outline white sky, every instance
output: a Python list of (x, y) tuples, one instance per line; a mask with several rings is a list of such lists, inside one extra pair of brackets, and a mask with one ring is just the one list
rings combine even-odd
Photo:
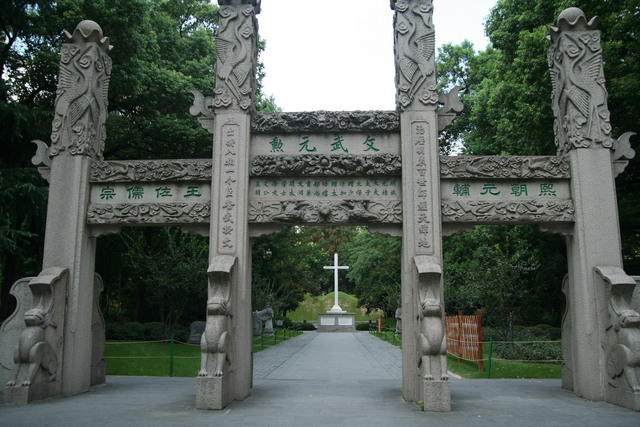
[[(266, 41), (266, 48), (261, 57), (265, 67), (264, 92), (275, 97), (276, 103), (285, 111), (340, 110), (395, 110), (392, 12), (389, 0), (263, 0), (261, 13), (258, 17), (261, 37)], [(483, 50), (489, 42), (484, 35), (484, 21), (497, 0), (434, 0), (434, 23), (436, 27), (436, 41), (438, 46), (447, 43), (459, 44), (466, 39), (472, 41), (476, 50)]]

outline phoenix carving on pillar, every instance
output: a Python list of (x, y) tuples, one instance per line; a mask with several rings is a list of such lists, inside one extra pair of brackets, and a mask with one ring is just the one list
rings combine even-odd
[(252, 104), (253, 95), (256, 48), (256, 34), (255, 7), (250, 5), (222, 6), (220, 10), (220, 25), (216, 39), (217, 59), (216, 76), (217, 80), (215, 90), (214, 107), (219, 108), (228, 108), (235, 105), (244, 110), (248, 110)]
[(433, 0), (397, 0), (391, 4), (396, 11), (394, 22), (395, 38), (397, 100), (398, 107), (403, 110), (411, 107), (417, 98), (423, 105), (436, 105), (438, 101), (438, 96), (435, 90), (435, 29), (432, 21), (433, 9)]
[(553, 105), (555, 120), (556, 143), (561, 155), (574, 148), (587, 148), (594, 145), (611, 148), (615, 142), (611, 135), (611, 129), (605, 84), (602, 50), (600, 43), (600, 34), (597, 30), (595, 17), (588, 23), (582, 11), (572, 7), (561, 14), (557, 27), (550, 29), (553, 43), (549, 53), (549, 61), (553, 91)]

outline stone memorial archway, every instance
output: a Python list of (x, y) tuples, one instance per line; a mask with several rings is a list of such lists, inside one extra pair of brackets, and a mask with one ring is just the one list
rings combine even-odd
[(197, 380), (197, 408), (220, 409), (251, 394), (251, 268), (249, 236), (274, 231), (282, 224), (368, 224), (373, 230), (402, 236), (403, 396), (409, 402), (423, 401), (426, 411), (449, 411), (451, 403), (447, 369), (442, 280), (442, 235), (461, 231), (478, 224), (538, 224), (542, 229), (567, 235), (570, 268), (566, 290), (569, 310), (564, 332), (565, 386), (586, 399), (608, 401), (640, 411), (639, 315), (630, 304), (635, 282), (623, 272), (614, 179), (634, 155), (627, 134), (614, 141), (609, 123), (599, 32), (578, 8), (565, 9), (551, 33), (550, 67), (554, 84), (553, 102), (558, 157), (440, 157), (438, 135), (462, 109), (455, 88), (447, 95), (436, 94), (435, 35), (432, 0), (393, 0), (397, 99), (397, 111), (278, 113), (261, 114), (254, 111), (258, 0), (221, 0), (215, 92), (211, 97), (195, 92), (191, 112), (213, 136), (212, 160), (102, 161), (111, 47), (96, 22), (82, 21), (62, 48), (58, 94), (50, 148), (39, 142), (35, 161), (50, 180), (50, 187), (43, 271), (27, 283), (35, 298), (25, 316), (35, 317), (42, 331), (34, 342), (16, 344), (21, 355), (5, 394), (11, 402), (21, 403), (56, 394), (73, 395), (90, 389), (92, 358), (95, 238), (126, 226), (175, 225), (210, 236), (209, 290), (206, 327), (202, 343), (202, 367)]

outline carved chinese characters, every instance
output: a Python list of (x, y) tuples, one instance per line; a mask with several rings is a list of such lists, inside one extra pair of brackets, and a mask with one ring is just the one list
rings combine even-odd
[(222, 131), (223, 140), (220, 148), (222, 155), (222, 169), (223, 189), (220, 193), (219, 206), (222, 210), (222, 215), (218, 227), (218, 252), (230, 254), (234, 252), (236, 241), (236, 227), (235, 222), (237, 219), (237, 193), (236, 185), (238, 177), (237, 163), (238, 159), (237, 149), (239, 133), (239, 125), (232, 123), (228, 123), (222, 126)]
[(104, 142), (106, 137), (105, 128), (108, 101), (107, 96), (112, 63), (108, 53), (110, 49), (109, 39), (103, 36), (101, 28), (93, 21), (82, 21), (72, 34), (65, 32), (67, 42), (62, 45), (61, 59), (54, 119), (52, 125), (50, 156), (55, 156), (63, 152), (67, 152), (72, 155), (84, 155), (94, 158), (101, 158), (104, 148)]
[(257, 46), (257, 22), (254, 15), (259, 11), (259, 1), (257, 5), (258, 10), (251, 4), (237, 5), (241, 2), (234, 2), (230, 5), (221, 5), (219, 14), (220, 20), (216, 42), (217, 53), (216, 76), (217, 80), (214, 92), (214, 108), (219, 109), (238, 109), (248, 111), (253, 105), (255, 85), (255, 73)]
[(411, 124), (411, 135), (414, 146), (414, 165), (415, 192), (414, 197), (416, 208), (416, 214), (414, 217), (415, 224), (414, 226), (417, 233), (417, 240), (418, 252), (426, 254), (432, 254), (433, 238), (431, 230), (433, 210), (433, 196), (430, 191), (430, 185), (428, 165), (428, 155), (429, 153), (426, 141), (429, 124), (425, 121), (416, 121)]
[(433, 5), (431, 0), (398, 0), (392, 3), (392, 7), (396, 10), (394, 21), (396, 71), (396, 85), (397, 91), (396, 100), (399, 110), (418, 108), (422, 105), (436, 105), (440, 99), (436, 91), (435, 58), (435, 30), (432, 21)]

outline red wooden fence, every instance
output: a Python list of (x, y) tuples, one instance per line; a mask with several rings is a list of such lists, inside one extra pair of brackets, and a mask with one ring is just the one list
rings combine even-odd
[(482, 310), (478, 310), (476, 315), (464, 315), (460, 313), (453, 316), (446, 316), (446, 330), (448, 350), (449, 353), (461, 359), (477, 363), (480, 371), (484, 370), (482, 341), (484, 340), (482, 325)]

